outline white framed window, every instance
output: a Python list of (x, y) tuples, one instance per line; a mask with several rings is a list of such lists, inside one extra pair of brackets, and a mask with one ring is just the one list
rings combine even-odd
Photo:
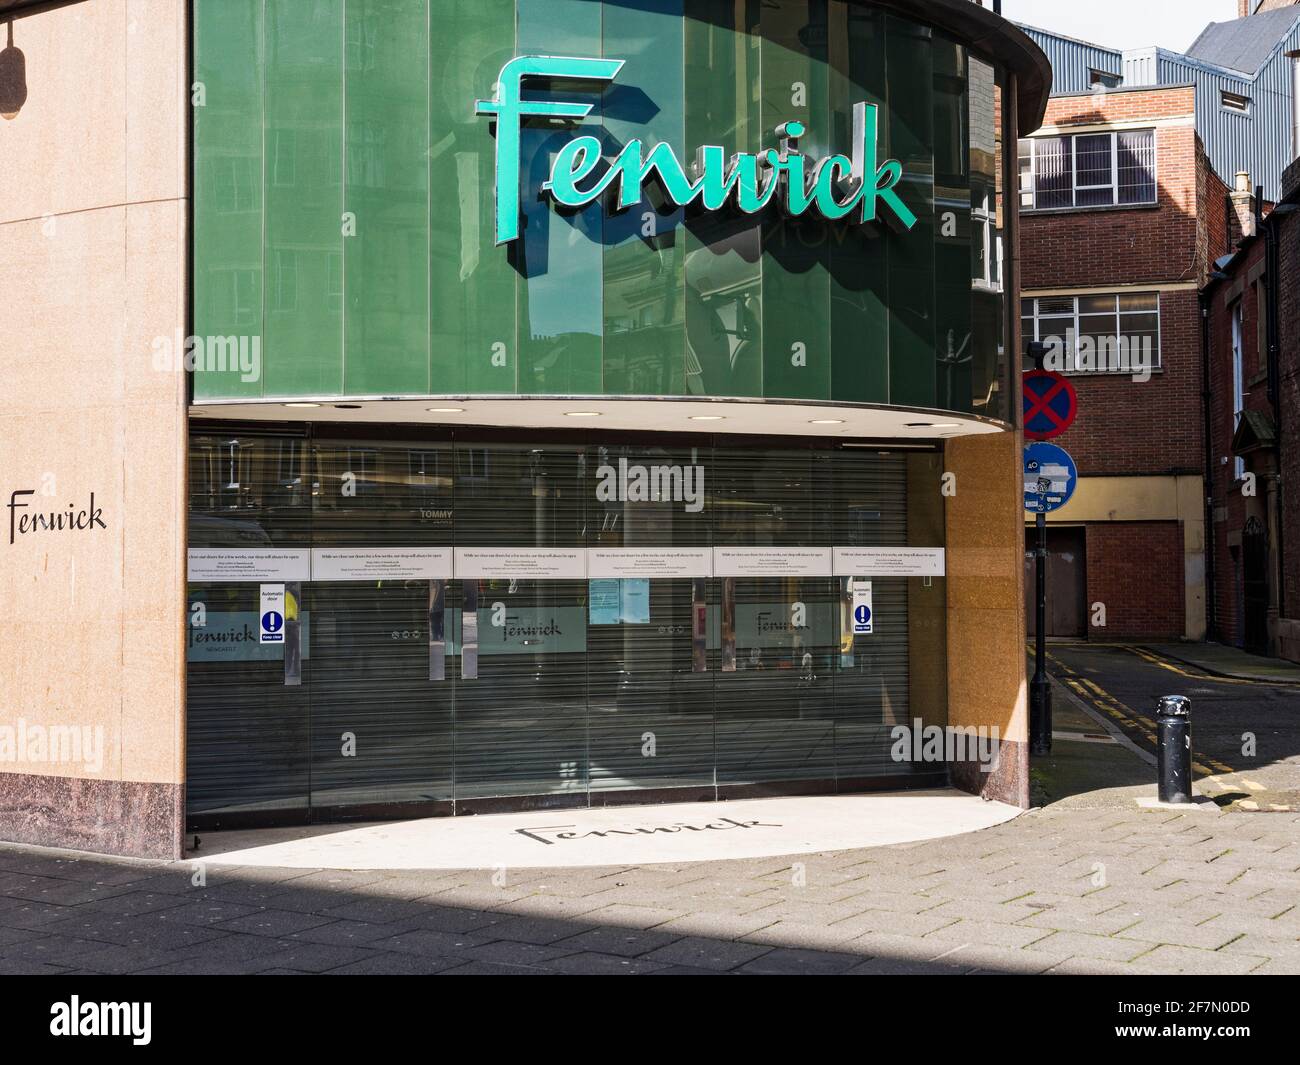
[[(1047, 368), (1066, 373), (1106, 373), (1131, 375), (1160, 369), (1161, 362), (1160, 300), (1157, 292), (1061, 295), (1023, 298), (1021, 302), (1024, 367), (1033, 368), (1027, 346), (1032, 340), (1047, 344), (1049, 357)], [(1049, 361), (1052, 354), (1060, 354), (1059, 365)]]
[(1157, 197), (1155, 131), (1149, 129), (1026, 138), (1019, 142), (1021, 210), (1054, 210), (1078, 208), (1156, 204)]
[(1226, 110), (1237, 113), (1248, 114), (1250, 110), (1250, 98), (1244, 95), (1226, 90), (1221, 90), (1221, 106)]
[(1300, 157), (1300, 55), (1292, 55), (1292, 135), (1291, 158)]
[(972, 245), (976, 256), (972, 279), (977, 287), (994, 291), (1001, 291), (1002, 285), (1003, 247), (1001, 234), (997, 227), (996, 207), (991, 192), (986, 189), (982, 190), (972, 187), (971, 219), (974, 230)]

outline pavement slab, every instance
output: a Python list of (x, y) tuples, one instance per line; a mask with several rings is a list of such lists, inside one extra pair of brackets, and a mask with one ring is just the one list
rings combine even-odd
[[(1125, 744), (1062, 741), (1031, 766), (1045, 805), (965, 834), (831, 850), (819, 845), (786, 854), (704, 854), (697, 860), (578, 862), (559, 867), (344, 869), (266, 864), (257, 837), (245, 834), (232, 852), (212, 833), (197, 854), (176, 863), (139, 862), (0, 844), (0, 973), (319, 973), (687, 975), (809, 973), (1300, 974), (1300, 815), (1245, 812), (1235, 800), (1212, 816), (1137, 808), (1136, 798), (1153, 793), (1152, 766)], [(1131, 707), (1183, 680), (1212, 694), (1194, 695), (1193, 737), (1235, 772), (1197, 778), (1197, 787), (1224, 794), (1300, 775), (1300, 687), (1258, 688), (1172, 673), (1123, 648), (1053, 647), (1053, 653)], [(1289, 730), (1288, 757), (1263, 765), (1240, 765), (1239, 732), (1252, 713)], [(648, 824), (684, 819), (664, 808), (616, 810), (612, 816)], [(1065, 699), (1059, 729), (1097, 730), (1100, 724)], [(711, 804), (707, 814), (730, 816), (734, 804)], [(274, 847), (292, 846), (294, 834), (279, 832)], [(1244, 689), (1255, 700), (1245, 713), (1237, 705)], [(746, 800), (760, 821), (770, 807)], [(560, 846), (524, 841), (546, 855)]]

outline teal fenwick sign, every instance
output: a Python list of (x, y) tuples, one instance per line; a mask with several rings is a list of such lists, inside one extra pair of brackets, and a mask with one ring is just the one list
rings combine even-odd
[[(878, 107), (864, 102), (854, 105), (851, 157), (835, 154), (814, 162), (797, 150), (798, 140), (807, 132), (803, 123), (791, 120), (776, 128), (781, 148), (730, 156), (721, 145), (698, 147), (694, 164), (684, 167), (669, 144), (661, 142), (648, 148), (640, 139), (630, 139), (608, 167), (598, 174), (602, 159), (602, 142), (590, 134), (573, 138), (556, 156), (543, 191), (565, 208), (579, 208), (597, 200), (617, 185), (615, 209), (626, 209), (642, 202), (644, 184), (655, 178), (673, 204), (683, 208), (697, 203), (706, 211), (718, 211), (731, 201), (744, 213), (757, 213), (780, 195), (788, 212), (796, 217), (812, 210), (829, 220), (876, 221), (881, 203), (907, 231), (918, 221), (895, 189), (903, 174), (898, 160), (878, 161)], [(496, 117), (496, 242), (501, 245), (519, 238), (520, 122), (525, 116), (582, 121), (593, 105), (561, 101), (523, 100), (522, 91), (525, 78), (612, 83), (624, 64), (621, 60), (569, 57), (523, 56), (510, 60), (501, 71), (493, 100), (476, 101), (476, 114)]]

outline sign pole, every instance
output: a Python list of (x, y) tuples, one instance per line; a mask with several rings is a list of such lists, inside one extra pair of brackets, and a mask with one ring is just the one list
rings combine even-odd
[(1037, 545), (1035, 551), (1036, 595), (1035, 671), (1030, 688), (1030, 733), (1031, 753), (1037, 755), (1050, 754), (1052, 739), (1052, 693), (1045, 667), (1047, 531), (1046, 513), (1040, 511), (1036, 516)]
[(1025, 477), (1026, 509), (1034, 511), (1036, 520), (1035, 575), (1036, 586), (1035, 609), (1035, 671), (1030, 686), (1030, 750), (1033, 755), (1049, 755), (1052, 745), (1052, 693), (1045, 666), (1047, 617), (1046, 604), (1046, 573), (1048, 550), (1046, 514), (1066, 504), (1077, 486), (1077, 468), (1070, 456), (1061, 448), (1043, 442), (1064, 433), (1074, 422), (1078, 411), (1077, 394), (1066, 377), (1045, 369), (1046, 345), (1034, 341), (1028, 348), (1035, 368), (1023, 374), (1023, 425), (1025, 437), (1037, 441), (1026, 448)]

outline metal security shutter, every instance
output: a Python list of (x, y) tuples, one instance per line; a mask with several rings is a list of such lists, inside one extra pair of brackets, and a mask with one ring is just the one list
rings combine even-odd
[[(450, 679), (431, 680), (429, 635), (430, 585), (429, 580), (313, 580), (307, 597), (313, 618), (312, 651), (308, 667), (311, 713), (311, 800), (314, 817), (435, 811), (452, 800), (453, 686)], [(418, 547), (451, 546), (454, 455), (449, 441), (427, 436), (407, 442), (319, 434), (311, 450), (314, 467), (313, 545), (318, 548)]]
[[(875, 632), (853, 638), (850, 618), (842, 617), (843, 649), (835, 676), (835, 699), (837, 774), (842, 779), (883, 775), (907, 771), (889, 757), (891, 726), (908, 722), (912, 711), (909, 687), (909, 578), (871, 578)], [(840, 546), (895, 546), (908, 544), (908, 463), (922, 457), (854, 449), (839, 450), (834, 457), (834, 506), (831, 516), (832, 541)], [(937, 477), (933, 491), (938, 495)]]
[[(306, 817), (309, 798), (308, 730), (310, 705), (306, 685), (286, 686), (283, 648), (258, 646), (259, 584), (232, 582), (187, 585), (187, 811), (190, 816), (220, 813), (241, 815), (242, 819)], [(302, 436), (258, 434), (242, 431), (192, 437), (189, 460), (189, 546), (213, 548), (309, 547), (311, 495), (307, 440)]]

